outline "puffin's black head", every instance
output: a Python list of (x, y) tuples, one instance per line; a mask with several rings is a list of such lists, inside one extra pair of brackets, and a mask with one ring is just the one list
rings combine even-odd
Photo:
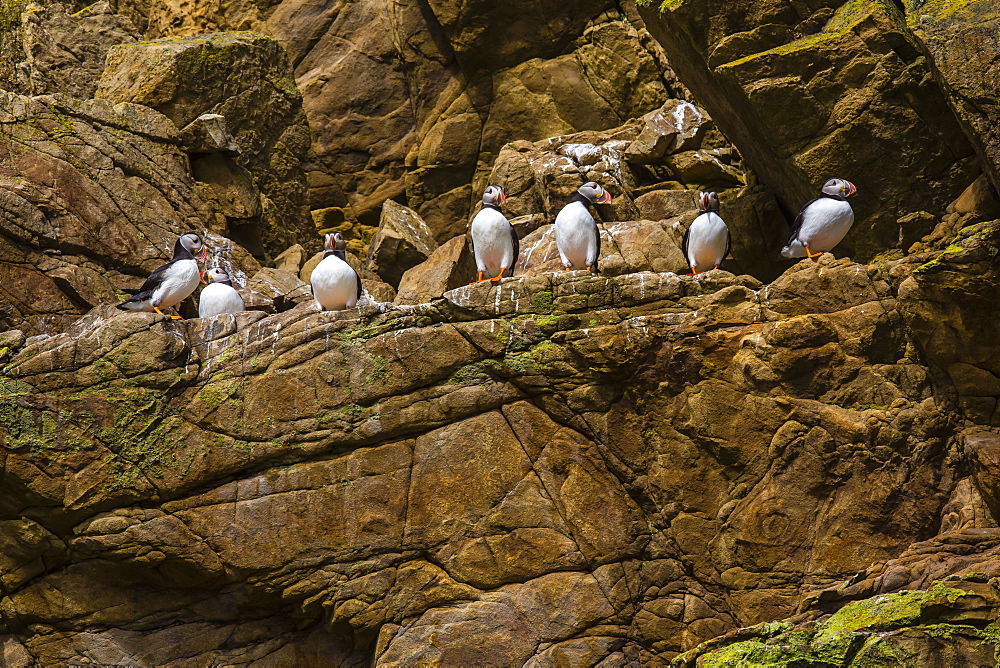
[(179, 237), (175, 244), (174, 253), (175, 257), (183, 250), (190, 254), (196, 259), (200, 261), (207, 259), (208, 249), (204, 245), (199, 235), (195, 233), (185, 233)]
[(203, 281), (208, 284), (215, 283), (220, 283), (232, 286), (232, 282), (229, 276), (225, 270), (217, 266), (203, 272), (202, 273)]
[(600, 203), (604, 204), (611, 203), (612, 199), (612, 195), (596, 182), (587, 182), (580, 187), (577, 192), (584, 197), (590, 202), (594, 204)]
[(717, 193), (709, 191), (707, 192), (701, 192), (699, 198), (699, 210), (702, 212), (719, 212), (720, 204)]
[(504, 190), (502, 187), (494, 185), (489, 185), (484, 192), (482, 200), (483, 204), (494, 206), (501, 206), (505, 203), (507, 198)]
[(325, 236), (324, 248), (325, 246), (325, 255), (336, 254), (342, 259), (346, 259), (346, 242), (340, 232), (328, 233)]
[(823, 194), (835, 197), (846, 198), (852, 195), (856, 192), (856, 188), (853, 183), (846, 180), (836, 178), (832, 178), (825, 183), (821, 190)]

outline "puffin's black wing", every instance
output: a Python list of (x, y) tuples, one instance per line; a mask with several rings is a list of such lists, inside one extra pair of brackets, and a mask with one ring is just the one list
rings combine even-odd
[(143, 301), (151, 298), (154, 291), (160, 285), (167, 270), (173, 264), (173, 260), (154, 270), (139, 289), (125, 289), (121, 291), (131, 295), (133, 295), (121, 303), (136, 302)]
[(685, 231), (682, 240), (681, 248), (683, 253), (685, 262), (688, 262), (688, 249), (690, 233), (693, 222)]
[(803, 222), (805, 212), (811, 204), (819, 200), (821, 198), (815, 198), (803, 206), (793, 223), (788, 241), (786, 245), (792, 244)]
[(514, 276), (514, 267), (517, 263), (519, 258), (520, 242), (514, 226), (508, 222), (510, 229), (511, 240), (513, 251), (513, 259), (512, 266), (505, 272), (505, 276), (510, 277)]
[(355, 271), (356, 276), (357, 288), (357, 298), (359, 301), (363, 293), (363, 287), (362, 280), (359, 273)]
[(601, 245), (602, 241), (600, 231), (596, 219), (593, 219), (593, 228), (596, 239), (596, 247), (597, 253), (593, 264), (591, 267), (591, 271), (594, 275), (599, 274), (599, 265), (601, 250)]
[[(723, 257), (723, 262), (729, 256), (731, 248), (731, 233), (727, 226), (726, 230), (727, 242), (726, 248)], [(721, 262), (720, 265), (721, 267)]]
[(145, 292), (152, 292), (162, 281), (167, 270), (173, 264), (173, 260), (159, 267), (153, 271), (135, 294), (139, 294)]

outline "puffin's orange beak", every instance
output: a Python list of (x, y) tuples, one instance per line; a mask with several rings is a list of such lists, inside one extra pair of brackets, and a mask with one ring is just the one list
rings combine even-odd
[(857, 190), (854, 184), (848, 181), (845, 181), (848, 187), (849, 187), (849, 191), (847, 194), (848, 197), (854, 194)]
[(199, 261), (205, 261), (208, 256), (208, 251), (207, 247), (203, 247), (200, 253), (194, 257)]
[(503, 189), (501, 189), (499, 196), (499, 201), (500, 205), (504, 205), (507, 200), (507, 198)]
[(702, 192), (700, 198), (700, 205), (703, 210), (708, 210), (709, 202), (709, 197), (708, 192)]
[(609, 191), (605, 190), (602, 198), (598, 200), (598, 203), (607, 204), (612, 203), (612, 197)]
[(207, 281), (205, 280), (205, 276), (207, 272), (207, 270), (200, 270), (199, 273), (200, 282), (207, 285)]

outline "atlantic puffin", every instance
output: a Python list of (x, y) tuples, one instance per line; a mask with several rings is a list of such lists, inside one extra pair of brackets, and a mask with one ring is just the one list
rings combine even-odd
[(719, 267), (730, 251), (730, 231), (718, 212), (720, 205), (718, 195), (714, 192), (701, 192), (699, 199), (699, 214), (684, 234), (682, 242), (682, 249), (688, 264), (692, 271), (691, 276)]
[(595, 182), (587, 182), (580, 187), (567, 204), (557, 215), (554, 225), (556, 243), (563, 266), (568, 270), (577, 269), (588, 269), (597, 275), (601, 241), (600, 235), (596, 221), (588, 209), (589, 204), (606, 204), (612, 201), (611, 194)]
[[(133, 296), (117, 305), (118, 309), (125, 310), (154, 312), (165, 316), (161, 309), (176, 305), (192, 294), (197, 287), (201, 278), (197, 262), (206, 260), (208, 251), (199, 236), (194, 233), (187, 233), (180, 236), (175, 243), (172, 259), (166, 264), (154, 270), (138, 290), (123, 290)], [(180, 319), (180, 315), (171, 315), (171, 319)]]
[(514, 228), (500, 210), (506, 199), (505, 190), (501, 186), (490, 185), (485, 189), (482, 199), (482, 207), (471, 222), (469, 232), (470, 242), (478, 269), (478, 275), (475, 283), (483, 282), (485, 274), (493, 282), (499, 282), (501, 278), (513, 276), (514, 265), (518, 259), (520, 243)]
[(324, 243), (325, 251), (324, 257), (312, 272), (310, 280), (316, 307), (320, 310), (338, 311), (354, 307), (362, 292), (362, 284), (360, 276), (346, 261), (346, 243), (340, 232), (326, 234)]
[(203, 272), (203, 279), (208, 285), (202, 289), (198, 299), (199, 303), (199, 318), (210, 318), (223, 313), (235, 314), (245, 310), (245, 305), (242, 298), (233, 286), (229, 276), (222, 268), (217, 266)]
[(806, 204), (795, 219), (788, 243), (780, 253), (787, 258), (807, 257), (814, 258), (832, 249), (846, 236), (854, 221), (854, 213), (847, 199), (856, 192), (855, 184), (842, 179), (834, 178), (827, 181), (821, 191), (821, 196)]

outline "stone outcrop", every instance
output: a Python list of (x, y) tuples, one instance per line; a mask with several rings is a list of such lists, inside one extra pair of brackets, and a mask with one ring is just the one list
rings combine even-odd
[[(907, 26), (906, 18), (894, 2), (847, 0), (810, 6), (785, 0), (770, 2), (697, 2), (690, 0), (647, 3), (639, 8), (646, 25), (662, 46), (677, 74), (762, 181), (776, 193), (789, 221), (829, 177), (838, 176), (862, 184), (853, 200), (857, 220), (845, 244), (856, 259), (867, 260), (891, 247), (904, 249), (934, 228), (933, 218), (906, 218), (919, 210), (939, 213), (975, 178), (974, 151), (949, 105), (950, 95), (938, 85), (920, 43)], [(899, 233), (903, 218), (918, 228), (904, 236)]]
[(260, 265), (241, 247), (222, 238), (231, 234), (227, 219), (218, 213), (219, 204), (193, 181), (175, 124), (148, 107), (126, 103), (112, 105), (105, 100), (84, 101), (62, 96), (27, 97), (0, 92), (0, 127), (6, 140), (0, 147), (0, 265), (4, 274), (0, 286), (0, 329), (19, 328), (30, 334), (60, 332), (93, 306), (120, 300), (119, 289), (139, 287), (146, 275), (169, 258), (178, 234), (193, 230), (204, 234), (214, 257), (245, 276), (255, 273)]
[[(224, 117), (225, 131), (219, 131), (215, 146), (188, 146), (195, 179), (221, 194), (233, 238), (261, 259), (275, 256), (295, 242), (316, 246), (313, 224), (305, 203), (306, 184), (301, 162), (308, 148), (310, 134), (302, 108), (302, 100), (284, 50), (274, 39), (252, 33), (222, 33), (187, 39), (179, 38), (114, 46), (108, 54), (107, 65), (95, 95), (100, 99), (144, 105), (165, 114), (178, 128), (186, 129), (208, 114)], [(186, 134), (198, 136), (193, 128)]]
[[(906, 335), (910, 297), (895, 296), (896, 285), (916, 266), (914, 259), (868, 267), (829, 256), (802, 262), (770, 285), (717, 270), (693, 279), (662, 272), (595, 277), (586, 272), (543, 273), (455, 289), (430, 302), (410, 307), (374, 305), (338, 314), (300, 310), (171, 322), (154, 315), (96, 309), (63, 334), (16, 344), (4, 386), (4, 521), (18, 523), (16, 550), (27, 569), (7, 586), (8, 641), (43, 663), (83, 661), (165, 663), (184, 657), (201, 662), (245, 662), (268, 656), (393, 664), (417, 658), (447, 664), (661, 662), (731, 630), (792, 616), (801, 601), (875, 563), (886, 563), (922, 542), (995, 525), (972, 478), (959, 476), (950, 462), (962, 456), (954, 416), (934, 401), (933, 375)], [(180, 627), (207, 639), (179, 647), (174, 639)], [(89, 595), (51, 598), (84, 586)], [(208, 637), (231, 637), (224, 647)]]
[(906, 5), (906, 21), (921, 46), (933, 62), (933, 69), (959, 118), (966, 127), (967, 134), (980, 157), (995, 190), (1000, 190), (1000, 107), (997, 101), (1000, 85), (1000, 59), (997, 55), (1000, 30), (1000, 12), (995, 4), (986, 0), (955, 2), (934, 1)]
[(513, 139), (535, 140), (581, 130), (610, 128), (658, 107), (677, 87), (656, 46), (644, 31), (623, 20), (617, 4), (606, 0), (524, 2), (418, 3), (357, 0), (306, 12), (300, 0), (264, 4), (222, 2), (178, 11), (174, 4), (160, 0), (117, 0), (116, 10), (131, 17), (148, 38), (191, 35), (208, 31), (252, 29), (275, 37), (289, 52), (313, 135), (311, 160), (307, 169), (313, 209), (335, 209), (346, 220), (376, 225), (382, 202), (390, 198), (410, 205), (427, 221), (440, 243), (462, 233), (470, 211), (479, 200), (476, 190), (502, 146)]

